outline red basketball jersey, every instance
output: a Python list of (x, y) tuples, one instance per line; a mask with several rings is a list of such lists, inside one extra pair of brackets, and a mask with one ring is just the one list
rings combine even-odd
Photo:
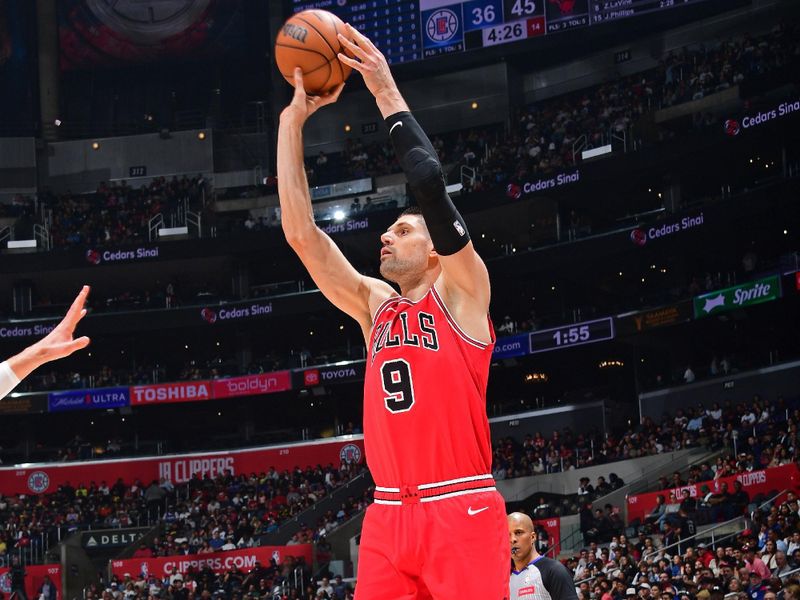
[(364, 396), (364, 424), (366, 459), (377, 486), (416, 485), (491, 473), (491, 442), (486, 410), (486, 392), (494, 335), (490, 321), (491, 341), (487, 344), (469, 337), (456, 324), (434, 287), (418, 302), (397, 296), (388, 299), (376, 311), (368, 348)]

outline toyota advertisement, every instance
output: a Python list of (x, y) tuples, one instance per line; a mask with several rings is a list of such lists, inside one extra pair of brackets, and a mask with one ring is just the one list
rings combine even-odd
[(163, 477), (175, 484), (183, 484), (194, 478), (215, 477), (229, 473), (235, 475), (243, 473), (264, 473), (273, 468), (279, 471), (292, 469), (299, 466), (332, 464), (338, 466), (344, 461), (362, 463), (364, 456), (363, 436), (349, 436), (331, 441), (309, 442), (247, 449), (242, 450), (127, 459), (102, 460), (83, 463), (44, 463), (32, 466), (0, 468), (0, 493), (5, 495), (53, 493), (67, 481), (73, 484), (105, 481), (111, 483), (122, 477), (123, 482), (130, 483), (138, 479), (146, 483)]

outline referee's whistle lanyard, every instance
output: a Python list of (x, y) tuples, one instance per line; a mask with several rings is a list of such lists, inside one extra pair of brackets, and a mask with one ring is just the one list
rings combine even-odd
[[(544, 555), (541, 555), (527, 564), (525, 568), (535, 564), (539, 561), (544, 558)], [(517, 575), (521, 573), (521, 572), (526, 569), (523, 569), (519, 571), (514, 571), (512, 568), (512, 572)]]

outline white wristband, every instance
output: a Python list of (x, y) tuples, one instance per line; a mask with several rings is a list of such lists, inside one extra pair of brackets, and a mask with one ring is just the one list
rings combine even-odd
[(0, 399), (4, 398), (14, 387), (19, 384), (20, 380), (11, 368), (7, 361), (3, 361), (0, 365)]

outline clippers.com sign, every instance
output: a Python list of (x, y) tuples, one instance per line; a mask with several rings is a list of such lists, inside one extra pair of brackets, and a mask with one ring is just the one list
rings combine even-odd
[(207, 568), (219, 575), (236, 568), (248, 574), (255, 566), (256, 562), (267, 567), (272, 559), (279, 565), (283, 564), (287, 557), (304, 560), (307, 565), (312, 565), (312, 547), (309, 543), (289, 546), (263, 546), (250, 549), (213, 553), (202, 555), (125, 559), (111, 561), (111, 569), (114, 575), (122, 580), (127, 572), (134, 576), (141, 575), (145, 577), (153, 575), (161, 579), (178, 573), (185, 574), (190, 571), (199, 571)]
[(78, 463), (47, 463), (28, 468), (0, 468), (0, 495), (53, 493), (62, 485), (69, 481), (73, 484), (104, 481), (111, 483), (120, 478), (128, 485), (138, 479), (147, 484), (162, 477), (176, 484), (186, 483), (194, 477), (216, 477), (229, 472), (233, 475), (268, 472), (272, 467), (279, 471), (320, 464), (339, 466), (343, 461), (362, 462), (364, 454), (363, 438), (359, 436), (354, 439), (293, 444), (224, 452), (203, 453), (143, 458), (94, 461)]

